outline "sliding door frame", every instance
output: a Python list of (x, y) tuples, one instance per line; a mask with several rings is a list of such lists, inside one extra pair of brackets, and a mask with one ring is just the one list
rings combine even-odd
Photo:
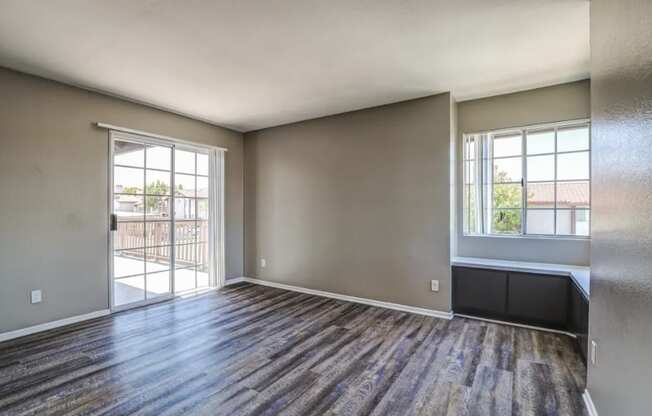
[[(112, 313), (169, 300), (179, 295), (175, 288), (176, 254), (177, 245), (176, 241), (175, 188), (175, 150), (183, 150), (197, 153), (210, 154), (214, 149), (225, 153), (225, 149), (212, 146), (193, 145), (183, 140), (177, 140), (170, 138), (161, 138), (157, 135), (151, 135), (126, 129), (122, 130), (109, 129), (108, 198), (107, 211), (109, 220), (108, 229), (108, 262), (109, 306)], [(114, 213), (114, 149), (115, 141), (124, 141), (142, 144), (146, 156), (146, 145), (169, 147), (171, 151), (170, 172), (170, 253), (169, 275), (170, 293), (147, 300), (147, 270), (143, 273), (144, 287), (144, 300), (115, 306), (114, 281), (114, 236), (117, 231), (111, 230), (111, 217)], [(218, 288), (221, 280), (219, 274), (224, 275), (224, 158), (219, 165), (220, 171), (211, 177), (209, 169), (208, 186), (215, 190), (212, 181), (218, 181), (218, 194), (208, 200), (209, 207), (213, 204), (217, 204), (217, 209), (209, 209), (209, 212), (217, 213), (218, 219), (208, 215), (209, 228), (215, 228), (209, 231), (208, 252), (210, 264), (218, 263), (217, 270), (211, 266), (208, 281), (208, 287), (198, 288), (196, 283), (194, 289), (182, 292), (183, 295)], [(195, 196), (195, 227), (197, 220), (198, 200)], [(146, 201), (146, 183), (144, 183), (143, 196)], [(147, 256), (147, 250), (143, 248), (144, 261)], [(146, 225), (145, 216), (145, 211), (142, 222)], [(145, 162), (143, 170), (148, 170)], [(195, 270), (195, 282), (197, 282), (197, 274)]]

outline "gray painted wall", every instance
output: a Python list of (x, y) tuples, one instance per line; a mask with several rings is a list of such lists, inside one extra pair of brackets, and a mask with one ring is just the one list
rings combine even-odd
[[(457, 201), (458, 207), (462, 208), (462, 137), (464, 133), (469, 133), (550, 122), (590, 118), (590, 82), (586, 80), (577, 82), (487, 98), (458, 103), (457, 113), (458, 123), (458, 140)], [(462, 215), (457, 216), (457, 255), (462, 256), (577, 265), (588, 265), (590, 258), (590, 240), (563, 239), (463, 236)]]
[(648, 0), (593, 0), (591, 6), (592, 74), (593, 216), (591, 253), (592, 273), (591, 288), (590, 337), (598, 342), (597, 365), (589, 368), (588, 387), (600, 415), (650, 415), (652, 378), (652, 189), (652, 3)]
[[(226, 266), (228, 276), (241, 276), (243, 263), (243, 143), (241, 134), (154, 109), (0, 68), (0, 160), (0, 316), (0, 332), (7, 331), (108, 308), (107, 245), (107, 205), (108, 131), (93, 127), (92, 123), (100, 121), (229, 148), (226, 158)], [(38, 288), (44, 290), (44, 302), (34, 305), (29, 304), (29, 290)]]
[[(450, 281), (449, 160), (451, 99), (449, 93), (437, 96), (327, 117), (245, 134), (245, 271), (247, 276), (314, 289), (446, 311), (450, 310)], [(441, 292), (430, 292), (430, 279), (440, 279)], [(260, 258), (267, 259), (267, 268), (260, 268)]]

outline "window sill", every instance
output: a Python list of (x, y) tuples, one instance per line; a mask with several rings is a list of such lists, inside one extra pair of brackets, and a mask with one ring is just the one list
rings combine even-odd
[(482, 234), (462, 234), (462, 238), (478, 238), (501, 239), (528, 240), (542, 240), (565, 241), (585, 241), (589, 242), (592, 238), (589, 236), (557, 236), (535, 235), (504, 235)]

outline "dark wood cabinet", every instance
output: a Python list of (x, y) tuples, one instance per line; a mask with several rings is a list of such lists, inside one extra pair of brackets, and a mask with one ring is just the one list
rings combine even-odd
[(515, 321), (555, 329), (563, 330), (567, 327), (569, 279), (564, 276), (556, 276), (509, 272), (508, 301), (508, 310), (510, 318)]
[(453, 309), (455, 313), (505, 321), (565, 331), (576, 335), (579, 349), (585, 361), (588, 344), (588, 316), (589, 302), (583, 292), (569, 276), (560, 276), (454, 266), (452, 272), (453, 279), (452, 288)]
[(455, 306), (455, 311), (459, 313), (470, 314), (481, 314), (485, 316), (496, 318), (500, 318), (504, 317), (506, 313), (507, 295), (507, 273), (502, 271), (487, 270), (468, 268), (456, 268), (453, 269), (454, 278), (453, 283), (453, 302)]
[(582, 290), (573, 282), (571, 282), (571, 287), (569, 307), (569, 331), (577, 337), (578, 350), (586, 362), (587, 359), (588, 347), (588, 332), (589, 310), (589, 301)]

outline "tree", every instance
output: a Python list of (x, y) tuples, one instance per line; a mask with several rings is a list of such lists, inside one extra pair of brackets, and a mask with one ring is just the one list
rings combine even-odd
[(151, 183), (146, 186), (146, 194), (153, 195), (165, 195), (168, 193), (169, 187), (167, 184), (159, 180), (156, 180), (156, 182)]
[[(493, 192), (494, 206), (492, 226), (493, 231), (500, 233), (518, 233), (521, 229), (521, 213), (522, 197), (521, 190), (518, 186), (500, 185), (497, 183), (510, 181), (507, 172), (495, 170), (494, 175), (494, 184)], [(499, 209), (501, 208), (518, 208), (520, 209)]]
[(151, 183), (146, 186), (146, 193), (147, 195), (146, 200), (147, 212), (158, 212), (162, 213), (164, 206), (165, 202), (162, 198), (153, 195), (167, 195), (169, 187), (166, 183), (156, 180), (156, 182)]

